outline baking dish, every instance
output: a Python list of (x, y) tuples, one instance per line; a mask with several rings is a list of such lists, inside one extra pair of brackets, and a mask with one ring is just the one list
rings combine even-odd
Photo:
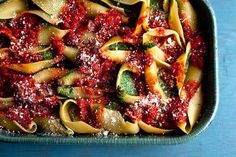
[(0, 134), (0, 140), (10, 142), (50, 143), (59, 144), (87, 144), (91, 143), (95, 144), (175, 144), (184, 142), (189, 140), (196, 136), (206, 129), (212, 121), (214, 117), (217, 110), (218, 102), (218, 92), (217, 57), (217, 43), (216, 26), (214, 14), (212, 9), (207, 1), (192, 0), (191, 2), (196, 9), (198, 14), (200, 23), (208, 45), (207, 64), (206, 68), (204, 72), (204, 84), (203, 86), (205, 95), (204, 96), (204, 107), (201, 118), (200, 118), (198, 123), (193, 129), (191, 133), (187, 135), (183, 134), (167, 135), (164, 136), (160, 135), (155, 135), (139, 134), (135, 136), (119, 136), (107, 135), (109, 136), (77, 135), (72, 137), (37, 135), (30, 135), (14, 134), (1, 130)]

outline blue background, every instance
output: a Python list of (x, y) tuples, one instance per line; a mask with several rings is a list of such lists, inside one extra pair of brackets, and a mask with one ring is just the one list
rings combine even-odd
[(170, 157), (175, 156), (202, 157), (217, 157), (224, 156), (231, 157), (236, 156), (236, 91), (236, 49), (236, 0), (209, 0), (215, 12), (218, 26), (219, 68), (220, 92), (220, 96), (219, 109), (215, 118), (215, 119), (209, 128), (199, 136), (192, 141), (184, 144), (169, 146), (150, 145), (140, 146), (130, 146), (88, 145), (44, 145), (18, 144), (0, 143), (0, 157), (17, 156), (21, 157), (25, 156), (45, 157), (50, 156), (61, 157), (59, 156), (73, 157), (80, 156), (84, 157), (97, 156), (110, 156), (114, 157), (137, 156), (149, 157), (154, 156), (166, 156)]

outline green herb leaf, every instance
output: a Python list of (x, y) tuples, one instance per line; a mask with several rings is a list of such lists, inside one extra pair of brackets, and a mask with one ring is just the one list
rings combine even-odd
[(137, 91), (135, 87), (135, 84), (132, 78), (132, 74), (130, 72), (126, 71), (124, 72), (122, 73), (124, 74), (122, 74), (120, 82), (119, 87), (120, 92), (124, 92), (126, 94), (133, 96), (137, 96)]
[(45, 53), (44, 51), (42, 55), (44, 60), (49, 60), (53, 58), (53, 54), (49, 51), (46, 51)]
[(130, 49), (129, 48), (126, 44), (122, 42), (118, 42), (118, 43), (113, 44), (109, 46), (109, 49), (112, 50), (122, 50), (126, 51)]
[(152, 12), (158, 10), (163, 10), (162, 4), (163, 6), (163, 0), (150, 0), (150, 7)]
[(155, 44), (153, 40), (151, 40), (143, 44), (144, 49), (146, 49), (146, 50), (155, 46)]
[(74, 93), (73, 88), (69, 87), (58, 87), (57, 90), (58, 93), (64, 96), (71, 98), (73, 98), (75, 94)]

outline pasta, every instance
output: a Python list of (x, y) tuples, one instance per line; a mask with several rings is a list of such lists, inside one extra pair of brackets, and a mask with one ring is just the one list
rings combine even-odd
[(8, 130), (27, 134), (48, 133), (55, 133), (70, 136), (77, 134), (97, 134), (109, 132), (113, 134), (136, 134), (144, 132), (152, 134), (169, 134), (179, 131), (189, 134), (199, 118), (203, 104), (202, 78), (204, 66), (204, 60), (207, 48), (203, 35), (200, 31), (196, 13), (189, 0), (58, 0), (7, 0), (0, 3), (0, 126)]

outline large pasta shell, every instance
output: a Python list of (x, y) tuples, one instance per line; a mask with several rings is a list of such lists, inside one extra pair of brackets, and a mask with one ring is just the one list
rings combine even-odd
[(148, 133), (157, 134), (163, 134), (168, 133), (173, 131), (175, 130), (167, 129), (163, 129), (151, 126), (152, 125), (149, 125), (142, 121), (139, 121), (138, 124), (141, 129)]
[(68, 110), (70, 105), (76, 105), (76, 101), (72, 99), (68, 99), (70, 100), (66, 100), (60, 107), (60, 117), (62, 121), (62, 122), (67, 128), (72, 130), (77, 133), (97, 133), (101, 131), (101, 129), (95, 128), (84, 122), (79, 120), (77, 121), (72, 121), (70, 117), (69, 112)]
[(102, 126), (104, 129), (114, 133), (121, 134), (137, 134), (139, 132), (139, 128), (137, 122), (133, 123), (124, 120), (124, 119), (120, 113), (119, 111), (112, 110), (105, 108), (103, 110), (102, 122)]
[(26, 10), (27, 6), (25, 1), (23, 0), (8, 0), (0, 4), (0, 19), (9, 19), (14, 18), (17, 14), (18, 13), (21, 11), (22, 11)]

